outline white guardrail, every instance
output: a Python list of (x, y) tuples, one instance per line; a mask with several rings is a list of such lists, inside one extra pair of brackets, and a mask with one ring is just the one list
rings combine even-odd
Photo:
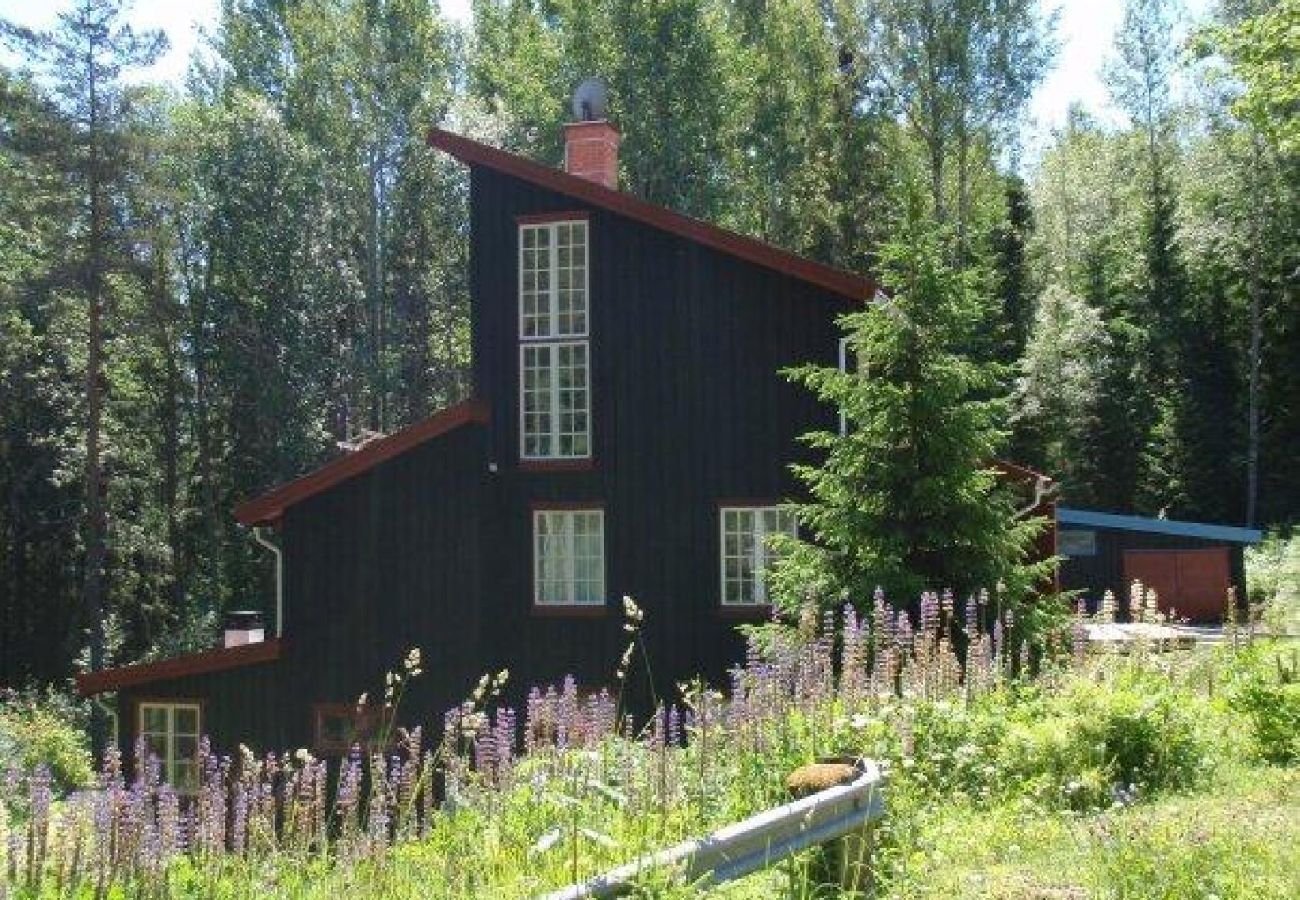
[(677, 845), (643, 857), (584, 882), (546, 895), (538, 900), (578, 900), (613, 897), (627, 893), (635, 887), (637, 879), (660, 868), (676, 874), (685, 884), (716, 884), (743, 877), (801, 851), (868, 828), (884, 815), (883, 777), (876, 763), (862, 759), (857, 764), (860, 773), (854, 780), (765, 811), (700, 838), (689, 839)]

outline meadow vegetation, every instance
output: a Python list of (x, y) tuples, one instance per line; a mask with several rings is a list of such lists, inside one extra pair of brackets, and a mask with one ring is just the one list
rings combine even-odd
[[(396, 730), (383, 745), (331, 763), (308, 754), (203, 756), (203, 787), (191, 801), (176, 796), (147, 761), (129, 782), (112, 756), (89, 790), (54, 781), (43, 763), (5, 777), (0, 897), (80, 897), (528, 897), (783, 802), (785, 775), (802, 763), (829, 756), (868, 755), (888, 766), (887, 811), (873, 858), (880, 897), (1292, 897), (1300, 893), (1300, 773), (1296, 768), (1297, 649), (1240, 632), (1219, 646), (1188, 650), (1141, 643), (1123, 653), (1088, 651), (1079, 614), (1056, 631), (1028, 634), (987, 598), (959, 606), (949, 596), (927, 594), (916, 620), (877, 598), (866, 613), (804, 614), (798, 624), (762, 627), (724, 693), (696, 683), (635, 731), (621, 709), (618, 691), (582, 696), (571, 682), (533, 691), (518, 711), (496, 702), (505, 673), (485, 678), (464, 704), (448, 713), (438, 745), (425, 748), (419, 729)], [(730, 898), (839, 896), (818, 882), (816, 851), (714, 892)], [(395, 705), (417, 685), (422, 663), (414, 654), (390, 677), (385, 697)], [(649, 875), (642, 896), (698, 896), (707, 889)], [(627, 604), (630, 651), (619, 671), (637, 662), (640, 611)]]

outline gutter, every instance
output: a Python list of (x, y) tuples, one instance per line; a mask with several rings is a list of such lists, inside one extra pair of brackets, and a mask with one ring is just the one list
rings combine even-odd
[(283, 623), (283, 554), (281, 548), (267, 540), (263, 533), (263, 526), (253, 526), (252, 532), (254, 539), (261, 545), (271, 551), (275, 557), (275, 633), (276, 639), (282, 637)]
[(854, 781), (820, 791), (805, 798), (770, 809), (701, 838), (689, 839), (675, 846), (641, 858), (589, 880), (546, 895), (539, 900), (581, 900), (622, 896), (634, 890), (642, 876), (656, 869), (668, 869), (684, 883), (706, 885), (734, 880), (769, 866), (793, 854), (861, 830), (884, 816), (883, 776), (875, 762), (859, 761), (860, 774)]

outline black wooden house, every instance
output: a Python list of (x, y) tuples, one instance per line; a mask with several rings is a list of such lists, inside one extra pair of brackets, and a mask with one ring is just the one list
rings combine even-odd
[(618, 133), (597, 120), (567, 126), (565, 172), (444, 131), (431, 132), (429, 143), (468, 164), (470, 172), (473, 398), (361, 448), (237, 508), (236, 516), (277, 552), (279, 593), (265, 640), (84, 676), (83, 693), (116, 692), (122, 746), (144, 735), (179, 783), (188, 779), (197, 734), (209, 734), (217, 748), (337, 750), (366, 725), (355, 704), (412, 645), (423, 649), (426, 673), (407, 695), (402, 718), (433, 724), (471, 689), (481, 673), (507, 668), (518, 688), (574, 677), (584, 688), (608, 685), (625, 643), (619, 598), (631, 594), (645, 611), (644, 637), (660, 690), (695, 674), (718, 680), (743, 652), (735, 624), (766, 616), (767, 535), (794, 528), (783, 502), (798, 494), (788, 465), (805, 453), (796, 437), (813, 428), (836, 428), (835, 413), (778, 373), (790, 364), (841, 359), (836, 317), (875, 296), (872, 282), (639, 200), (616, 189)]

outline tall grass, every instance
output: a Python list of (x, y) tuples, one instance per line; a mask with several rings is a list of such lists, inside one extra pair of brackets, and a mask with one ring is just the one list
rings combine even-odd
[[(915, 619), (876, 596), (863, 613), (850, 605), (835, 614), (806, 611), (793, 627), (759, 629), (750, 635), (748, 656), (724, 686), (688, 683), (636, 728), (620, 706), (621, 683), (639, 651), (640, 610), (630, 600), (624, 609), (630, 641), (609, 692), (582, 694), (572, 680), (531, 690), (519, 710), (496, 702), (505, 673), (485, 677), (468, 699), (446, 714), (438, 742), (429, 746), (421, 729), (399, 730), (333, 764), (304, 751), (259, 756), (246, 749), (231, 758), (201, 749), (201, 783), (195, 797), (181, 798), (160, 779), (159, 765), (139, 752), (134, 777), (125, 779), (121, 759), (110, 753), (94, 787), (56, 800), (46, 771), (6, 775), (0, 837), (0, 896), (153, 897), (328, 896), (341, 890), (396, 896), (525, 896), (583, 878), (613, 864), (784, 801), (784, 776), (796, 765), (826, 756), (870, 755), (890, 765), (890, 814), (877, 864), (885, 881), (902, 871), (896, 851), (909, 843), (909, 810), (952, 799), (990, 805), (1014, 796), (1063, 811), (1107, 808), (1189, 785), (1214, 766), (1215, 728), (1204, 699), (1213, 689), (1218, 664), (1139, 642), (1127, 652), (1098, 658), (1086, 652), (1083, 609), (1061, 629), (1031, 635), (1009, 612), (996, 617), (987, 596), (959, 606), (950, 595), (926, 594)], [(395, 707), (422, 667), (417, 653), (386, 679), (385, 702)]]

